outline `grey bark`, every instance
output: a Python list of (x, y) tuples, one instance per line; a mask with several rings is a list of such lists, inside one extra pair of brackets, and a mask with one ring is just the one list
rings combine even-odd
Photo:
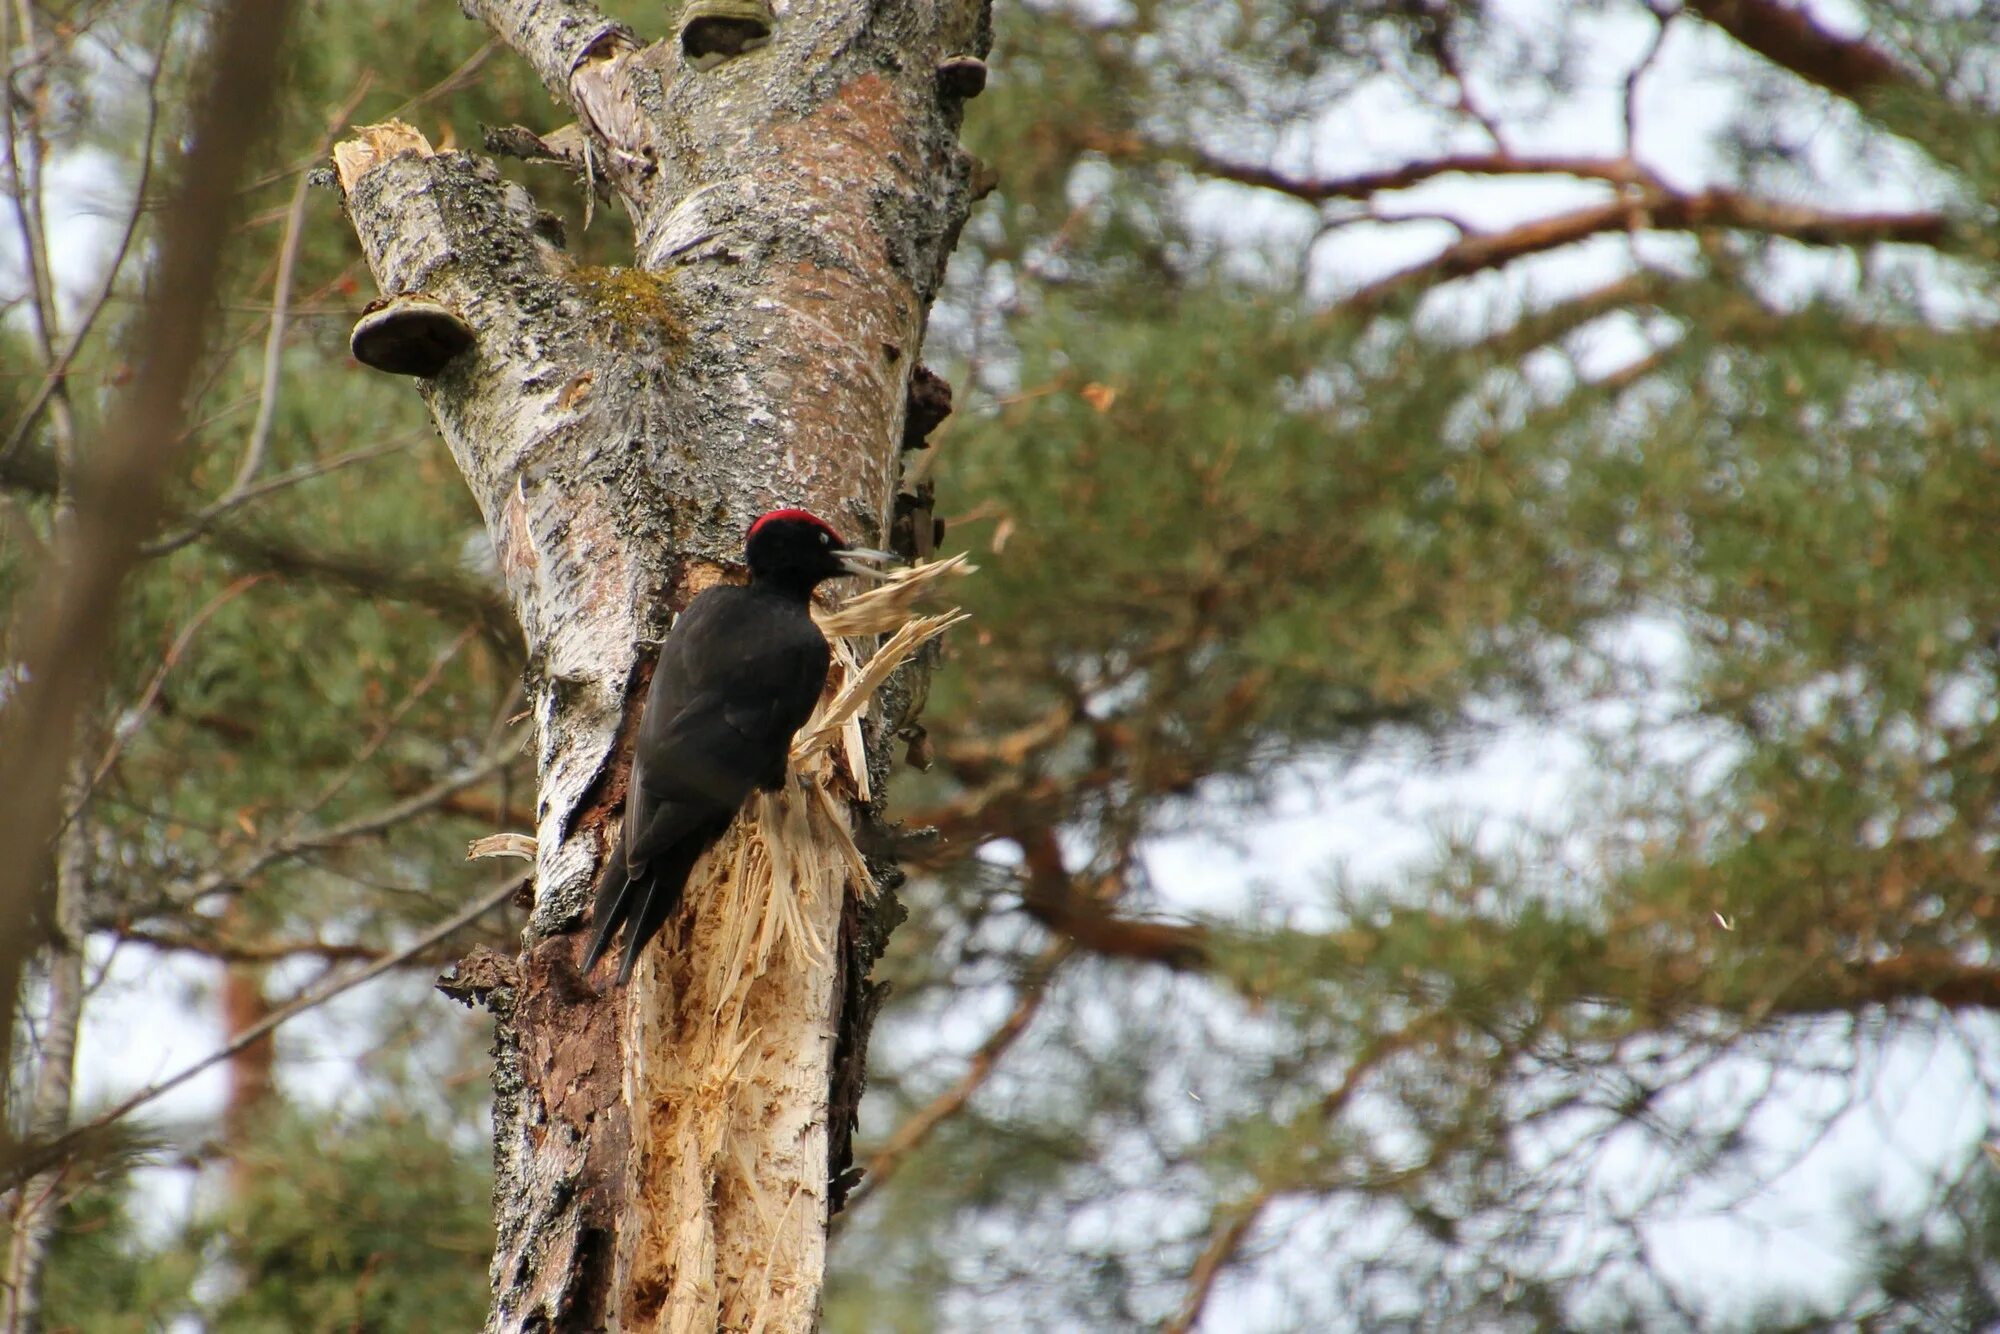
[[(405, 127), (378, 127), (336, 151), (350, 216), (384, 294), (426, 294), (468, 322), (475, 344), (420, 387), (486, 521), (527, 646), (539, 779), (535, 908), (519, 957), (468, 959), (450, 986), (495, 1012), (496, 1249), (491, 1330), (810, 1328), (816, 1319), (831, 1174), (828, 1097), (865, 1050), (865, 968), (882, 930), (864, 920), (858, 886), (798, 906), (832, 957), (778, 950), (734, 993), (737, 1018), (757, 1048), (725, 1069), (705, 1009), (704, 953), (728, 931), (725, 853), (697, 872), (686, 931), (667, 931), (624, 1001), (575, 971), (581, 922), (624, 789), (629, 729), (667, 613), (726, 570), (752, 517), (772, 505), (808, 505), (860, 543), (883, 544), (894, 497), (907, 394), (930, 305), (970, 202), (971, 160), (955, 142), (963, 104), (938, 88), (937, 64), (987, 45), (987, 0), (805, 0), (780, 6), (770, 44), (701, 70), (673, 37), (652, 46), (573, 0), (463, 0), (578, 114), (594, 165), (635, 218), (636, 270), (585, 270), (568, 263), (531, 199), (480, 159), (430, 150)], [(692, 1128), (689, 1105), (707, 1099), (709, 1120)]]

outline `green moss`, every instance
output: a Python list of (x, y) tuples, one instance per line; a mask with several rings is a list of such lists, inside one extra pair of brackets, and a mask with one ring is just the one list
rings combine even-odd
[(674, 345), (686, 343), (687, 330), (668, 276), (634, 268), (619, 267), (581, 266), (574, 271), (575, 287), (590, 303), (627, 331), (658, 334)]

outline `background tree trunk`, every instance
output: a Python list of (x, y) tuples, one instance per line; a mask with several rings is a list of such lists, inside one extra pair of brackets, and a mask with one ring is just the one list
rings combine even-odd
[[(476, 342), (420, 385), (482, 513), (526, 640), (538, 767), (536, 905), (520, 957), (468, 959), (448, 985), (495, 1012), (496, 1247), (491, 1329), (809, 1329), (816, 1318), (833, 1175), (830, 1091), (866, 1048), (862, 891), (800, 893), (796, 907), (743, 902), (742, 850), (732, 837), (695, 872), (687, 929), (667, 931), (625, 994), (578, 976), (579, 926), (623, 797), (629, 733), (669, 611), (722, 574), (753, 515), (776, 504), (809, 505), (857, 542), (886, 543), (909, 386), (930, 305), (970, 202), (971, 161), (955, 144), (965, 84), (937, 76), (946, 57), (986, 50), (987, 5), (829, 1), (784, 5), (766, 44), (721, 60), (691, 58), (709, 47), (695, 4), (675, 38), (651, 47), (582, 3), (470, 0), (466, 4), (577, 112), (589, 149), (581, 155), (633, 213), (639, 253), (634, 271), (580, 269), (565, 261), (546, 215), (484, 160), (431, 148), (407, 125), (374, 126), (335, 151), (349, 213), (385, 296), (426, 295), (464, 318)], [(770, 801), (760, 819), (803, 819)]]
[[(63, 806), (67, 819), (57, 837), (55, 855), (55, 914), (46, 949), (46, 1006), (42, 1015), (28, 1125), (31, 1136), (52, 1141), (69, 1129), (74, 1092), (77, 1039), (84, 1001), (85, 913), (91, 855), (88, 815), (84, 808), (89, 775), (80, 759), (73, 761)], [(0, 1276), (0, 1329), (9, 1334), (37, 1334), (44, 1326), (41, 1295), (43, 1272), (65, 1185), (60, 1169), (34, 1176), (10, 1195), (10, 1232), (4, 1276)]]

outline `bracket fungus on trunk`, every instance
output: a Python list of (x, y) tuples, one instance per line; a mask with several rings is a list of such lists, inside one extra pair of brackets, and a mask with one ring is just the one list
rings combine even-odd
[(445, 305), (420, 293), (399, 295), (370, 303), (350, 334), (350, 351), (357, 361), (381, 372), (424, 378), (435, 376), (475, 342), (473, 332), (468, 324)]
[(944, 96), (961, 100), (968, 100), (978, 97), (985, 89), (988, 77), (988, 68), (985, 61), (976, 56), (961, 53), (948, 56), (937, 65), (935, 73), (939, 91)]

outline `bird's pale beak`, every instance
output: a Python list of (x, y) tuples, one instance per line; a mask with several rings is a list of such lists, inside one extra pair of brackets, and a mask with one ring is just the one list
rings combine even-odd
[(877, 567), (884, 565), (900, 565), (903, 559), (892, 552), (863, 548), (845, 548), (838, 553), (838, 562), (846, 573), (868, 579), (885, 580), (891, 577), (890, 572)]

